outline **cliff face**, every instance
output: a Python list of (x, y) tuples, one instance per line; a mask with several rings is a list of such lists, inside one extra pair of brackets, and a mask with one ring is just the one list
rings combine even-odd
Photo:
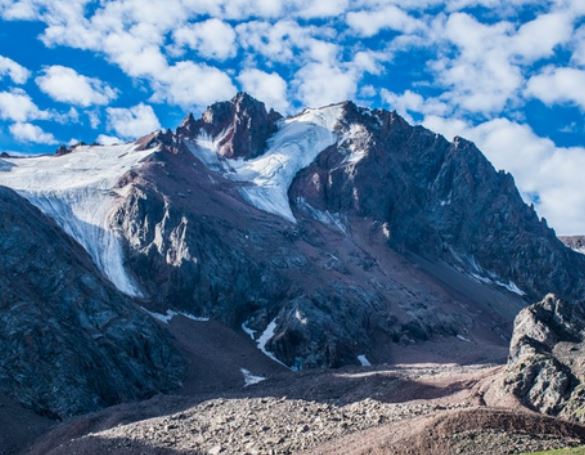
[(516, 317), (507, 370), (507, 387), (526, 405), (545, 414), (562, 416), (569, 419), (585, 422), (585, 394), (585, 307), (582, 301), (568, 304), (551, 294), (541, 301), (522, 310)]
[(124, 401), (140, 399), (178, 387), (184, 371), (183, 361), (171, 344), (168, 336), (148, 315), (115, 289), (98, 271), (87, 253), (51, 220), (12, 190), (0, 186), (0, 333), (0, 391), (14, 397), (23, 404), (42, 414), (61, 417), (87, 412)]

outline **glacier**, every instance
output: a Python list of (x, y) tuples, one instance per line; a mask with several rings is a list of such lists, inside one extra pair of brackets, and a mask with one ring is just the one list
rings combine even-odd
[(70, 153), (60, 156), (43, 156), (4, 158), (4, 164), (0, 169), (0, 184), (11, 188), (27, 199), (58, 224), (88, 252), (98, 268), (119, 290), (130, 296), (141, 296), (141, 292), (125, 270), (122, 244), (118, 233), (112, 228), (111, 218), (120, 196), (124, 194), (124, 188), (115, 188), (122, 176), (135, 167), (145, 158), (157, 151), (157, 147), (142, 151), (136, 150), (136, 143), (112, 146), (78, 146)]
[(219, 134), (215, 139), (203, 133), (192, 143), (188, 144), (191, 152), (211, 170), (219, 171), (232, 180), (241, 183), (240, 193), (250, 204), (263, 211), (278, 215), (294, 223), (296, 222), (288, 200), (288, 190), (298, 172), (312, 163), (321, 152), (338, 141), (335, 127), (343, 112), (343, 102), (318, 109), (306, 109), (298, 115), (286, 118), (281, 123), (279, 129), (269, 140), (266, 152), (254, 159), (227, 159), (219, 155), (218, 144), (225, 132)]

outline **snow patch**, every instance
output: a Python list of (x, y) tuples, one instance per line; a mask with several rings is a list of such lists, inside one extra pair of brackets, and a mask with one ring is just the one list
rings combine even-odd
[(244, 377), (244, 381), (245, 383), (244, 387), (247, 387), (256, 384), (265, 380), (266, 380), (266, 378), (262, 376), (253, 375), (250, 371), (244, 368), (240, 368), (240, 370)]
[(357, 123), (352, 123), (349, 127), (346, 133), (341, 138), (340, 143), (340, 147), (344, 147), (348, 152), (343, 161), (343, 165), (355, 165), (367, 156), (368, 150), (367, 143), (370, 137), (369, 131), (362, 125)]
[(242, 330), (253, 340), (255, 340), (255, 335), (256, 331), (252, 329), (247, 325), (248, 321), (245, 321), (241, 326)]
[(220, 156), (218, 144), (222, 135), (212, 138), (203, 133), (195, 142), (188, 145), (193, 154), (211, 169), (219, 171), (232, 180), (241, 183), (240, 193), (251, 204), (261, 210), (278, 215), (292, 222), (296, 222), (291, 210), (288, 198), (288, 190), (295, 176), (304, 168), (310, 165), (323, 150), (337, 142), (338, 138), (334, 130), (343, 110), (342, 103), (318, 109), (307, 109), (299, 115), (282, 120), (278, 131), (270, 138), (267, 152), (253, 159), (228, 159)]
[(359, 361), (361, 366), (365, 366), (367, 367), (371, 366), (371, 364), (367, 358), (366, 355), (362, 354), (361, 354), (357, 356), (357, 360)]
[(457, 334), (456, 337), (460, 340), (464, 342), (466, 342), (470, 343), (471, 341), (470, 339), (463, 336), (464, 335)]
[[(494, 284), (520, 296), (524, 296), (527, 294), (522, 290), (512, 281), (505, 282), (495, 273), (490, 271), (486, 271), (479, 265), (474, 257), (466, 257), (466, 262), (464, 260), (452, 250), (450, 251), (456, 259), (462, 264), (469, 264), (474, 271), (466, 273), (477, 281), (483, 284)], [(465, 273), (465, 269), (461, 271)]]
[(272, 339), (275, 333), (277, 326), (276, 318), (269, 323), (264, 331), (257, 340), (257, 346), (265, 355), (273, 360), (278, 363), (288, 368), (283, 362), (282, 362), (272, 353), (266, 348), (267, 343)]
[(42, 156), (23, 158), (4, 158), (11, 165), (0, 172), (0, 184), (12, 188), (53, 219), (88, 252), (97, 266), (120, 291), (132, 296), (141, 296), (140, 292), (130, 276), (125, 272), (122, 246), (119, 234), (111, 227), (111, 217), (124, 190), (115, 188), (121, 177), (144, 159), (159, 149), (155, 148), (137, 152), (135, 143), (115, 146), (79, 146), (71, 153), (61, 156)]
[(174, 317), (179, 316), (179, 315), (197, 322), (207, 322), (211, 319), (207, 317), (201, 317), (195, 316), (189, 313), (181, 311), (167, 310), (165, 314), (158, 313), (154, 312), (144, 309), (149, 315), (158, 320), (166, 324), (170, 323)]
[(308, 319), (304, 316), (298, 308), (296, 309), (295, 310), (295, 318), (300, 324), (305, 325), (308, 323)]
[(382, 232), (384, 236), (386, 239), (390, 239), (391, 234), (389, 224), (386, 222), (382, 224)]
[(514, 282), (510, 281), (507, 283), (500, 281), (495, 281), (495, 283), (499, 286), (503, 287), (509, 291), (516, 294), (520, 296), (523, 296), (527, 294), (517, 286)]
[(347, 229), (341, 217), (338, 213), (331, 213), (328, 211), (322, 211), (317, 209), (312, 206), (302, 197), (298, 197), (296, 201), (298, 206), (314, 219), (322, 223), (333, 227), (345, 234), (347, 234)]

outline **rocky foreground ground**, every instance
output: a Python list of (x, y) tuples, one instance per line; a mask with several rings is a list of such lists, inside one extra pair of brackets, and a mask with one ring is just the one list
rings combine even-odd
[(527, 452), (579, 445), (585, 442), (585, 428), (577, 425), (522, 410), (511, 396), (502, 393), (497, 381), (501, 379), (502, 367), (439, 365), (421, 365), (387, 368), (353, 368), (335, 371), (301, 373), (292, 384), (285, 375), (215, 398), (156, 397), (149, 408), (157, 408), (164, 415), (140, 421), (148, 407), (143, 403), (123, 405), (62, 424), (31, 448), (28, 454), (82, 454), (105, 453), (136, 454), (242, 454), (341, 453), (345, 454), (374, 453), (416, 454), (421, 453), (503, 454)]

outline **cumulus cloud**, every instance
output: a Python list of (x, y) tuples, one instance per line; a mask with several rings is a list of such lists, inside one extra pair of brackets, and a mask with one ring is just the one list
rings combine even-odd
[(417, 113), (427, 115), (445, 115), (449, 109), (447, 105), (439, 100), (435, 99), (425, 99), (420, 94), (407, 90), (401, 94), (394, 93), (386, 89), (381, 89), (381, 97), (391, 108), (395, 110), (408, 121), (414, 123), (410, 113)]
[(14, 83), (19, 84), (24, 84), (30, 76), (30, 71), (10, 58), (0, 55), (0, 79), (7, 77), (11, 79)]
[(9, 130), (10, 132), (15, 139), (22, 142), (46, 144), (54, 144), (57, 142), (54, 136), (50, 133), (46, 132), (38, 126), (30, 123), (22, 122), (21, 122), (10, 125)]
[(160, 128), (160, 123), (152, 107), (145, 104), (141, 103), (129, 108), (106, 108), (108, 120), (108, 127), (121, 137), (134, 139), (149, 133)]
[(105, 83), (98, 79), (85, 76), (78, 73), (72, 68), (56, 65), (45, 68), (42, 75), (36, 78), (36, 82), (40, 89), (56, 101), (78, 105), (83, 107), (87, 107), (93, 105), (104, 105), (115, 99), (117, 95), (115, 90)]
[(173, 35), (175, 43), (179, 48), (187, 47), (196, 51), (201, 55), (208, 58), (223, 60), (232, 57), (236, 54), (236, 34), (233, 28), (227, 23), (216, 18), (212, 18), (205, 21), (189, 24), (179, 28), (174, 31)]
[(96, 139), (96, 143), (107, 146), (112, 145), (120, 144), (124, 142), (125, 141), (123, 141), (117, 137), (103, 134), (100, 134)]
[(269, 107), (281, 112), (287, 112), (289, 108), (289, 103), (287, 95), (287, 83), (277, 72), (269, 73), (253, 68), (244, 70), (239, 76), (238, 80), (242, 86), (243, 90), (247, 92), (254, 97), (264, 102)]
[(534, 60), (552, 55), (555, 47), (560, 45), (569, 41), (572, 35), (573, 29), (573, 19), (568, 13), (550, 13), (538, 16), (533, 20), (521, 26), (512, 40), (512, 51), (516, 53), (525, 59), (530, 60)]
[(0, 92), (0, 119), (11, 120), (17, 122), (25, 122), (29, 120), (40, 119), (47, 119), (49, 115), (47, 112), (40, 110), (27, 93), (19, 89), (14, 89), (11, 91)]
[(526, 92), (528, 95), (539, 99), (549, 105), (560, 103), (572, 103), (577, 105), (583, 110), (585, 110), (585, 92), (583, 89), (585, 86), (585, 71), (573, 68), (562, 68), (548, 67), (539, 74), (532, 77), (528, 82)]
[(384, 8), (377, 10), (351, 12), (347, 14), (346, 20), (349, 26), (355, 30), (360, 35), (366, 37), (370, 37), (375, 35), (384, 29), (389, 29), (401, 32), (411, 33), (418, 29), (424, 28), (423, 23), (409, 15), (401, 9), (394, 5), (389, 5)]
[(296, 74), (293, 83), (296, 87), (297, 92), (297, 96), (305, 105), (316, 107), (347, 100), (353, 98), (356, 92), (357, 86), (356, 74), (328, 64), (310, 63), (299, 70)]
[(163, 71), (152, 83), (154, 91), (153, 101), (160, 102), (166, 102), (187, 108), (209, 104), (215, 101), (228, 99), (232, 97), (237, 91), (230, 78), (226, 73), (214, 67), (203, 64), (198, 64), (188, 61), (182, 61)]
[(273, 61), (285, 63), (289, 63), (297, 57), (297, 62), (304, 63), (308, 61), (330, 62), (335, 60), (340, 48), (332, 40), (336, 35), (336, 31), (330, 27), (320, 26), (303, 26), (294, 20), (284, 19), (274, 23), (266, 21), (252, 21), (240, 24), (236, 28), (240, 44), (243, 48), (256, 53)]

